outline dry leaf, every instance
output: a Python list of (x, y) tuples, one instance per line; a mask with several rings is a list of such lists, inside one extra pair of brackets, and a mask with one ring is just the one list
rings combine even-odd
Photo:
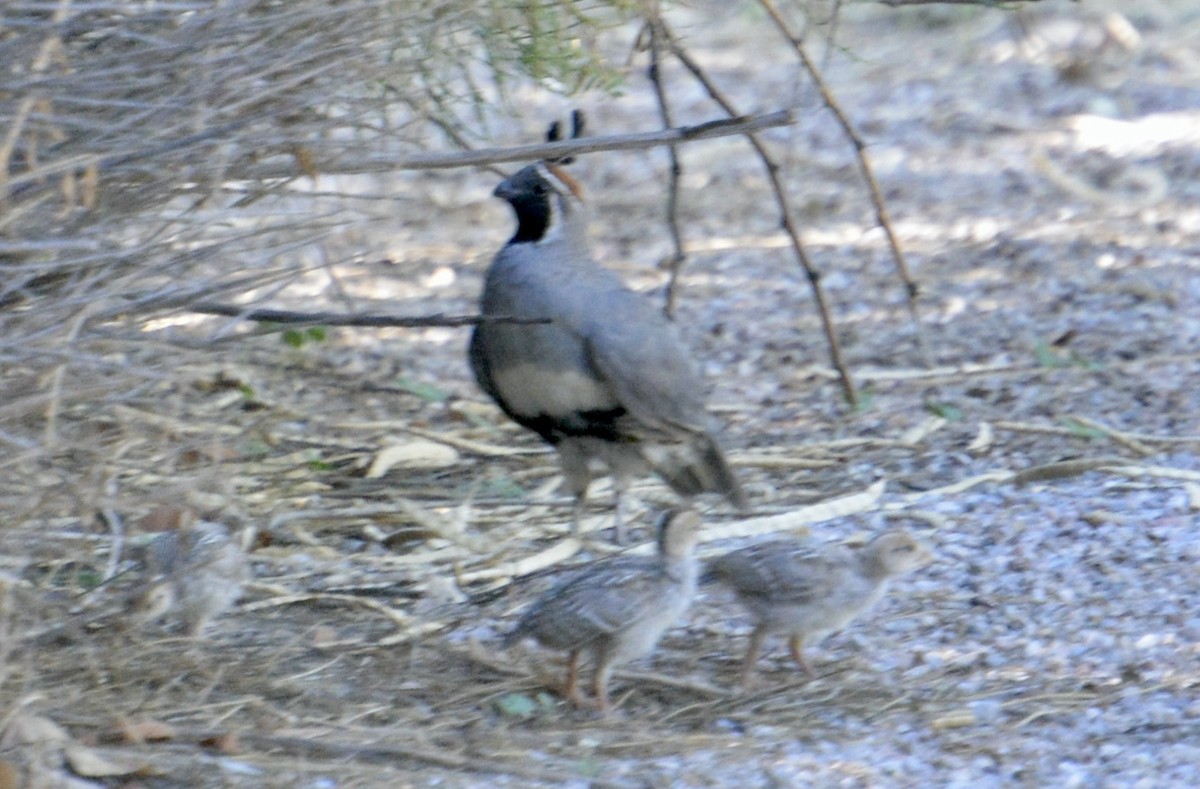
[(975, 725), (978, 721), (972, 710), (960, 710), (939, 716), (931, 721), (930, 726), (935, 730), (942, 730), (967, 727)]
[(967, 447), (968, 452), (979, 453), (984, 452), (991, 448), (994, 440), (994, 432), (990, 423), (984, 421), (979, 424), (979, 428), (976, 436)]
[(191, 509), (185, 506), (169, 504), (157, 506), (139, 520), (137, 525), (142, 532), (164, 532), (181, 529), (189, 525), (195, 520), (195, 516)]
[(0, 747), (26, 746), (47, 743), (64, 743), (70, 740), (68, 733), (51, 720), (45, 717), (34, 714), (24, 713), (14, 716), (0, 740)]
[(1185, 482), (1182, 487), (1187, 494), (1189, 509), (1193, 511), (1200, 510), (1200, 485), (1192, 482)]
[(91, 748), (77, 744), (72, 744), (65, 747), (64, 754), (70, 769), (81, 777), (89, 777), (94, 778), (123, 776), (136, 774), (143, 770), (144, 764), (115, 760), (108, 757)]
[(173, 727), (161, 721), (150, 719), (135, 721), (121, 719), (116, 722), (115, 729), (121, 741), (128, 744), (143, 744), (147, 742), (157, 742), (175, 739), (176, 733)]
[(386, 447), (376, 454), (366, 474), (367, 478), (380, 478), (394, 467), (428, 469), (452, 466), (459, 462), (459, 453), (454, 448), (436, 442), (424, 440), (415, 440)]
[(199, 744), (204, 747), (214, 749), (228, 755), (233, 755), (241, 752), (241, 748), (239, 739), (236, 733), (228, 732), (223, 734), (202, 739)]
[(908, 430), (900, 437), (900, 441), (905, 444), (916, 445), (920, 444), (927, 437), (943, 427), (947, 423), (946, 420), (940, 417), (929, 417), (920, 424)]
[(336, 629), (328, 625), (318, 625), (312, 632), (312, 646), (319, 649), (333, 644), (338, 641), (339, 635)]
[(7, 761), (0, 761), (0, 789), (18, 789), (21, 785), (21, 774), (15, 765)]

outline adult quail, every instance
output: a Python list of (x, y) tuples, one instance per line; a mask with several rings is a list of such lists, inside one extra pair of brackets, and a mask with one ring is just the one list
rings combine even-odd
[(817, 547), (789, 540), (768, 541), (735, 551), (708, 562), (704, 574), (704, 581), (717, 580), (731, 588), (756, 621), (742, 666), (742, 686), (748, 686), (759, 651), (768, 633), (787, 632), (792, 659), (810, 676), (814, 674), (802, 651), (806, 643), (817, 643), (826, 635), (840, 629), (884, 597), (891, 580), (928, 564), (933, 558), (929, 548), (904, 531), (895, 531), (882, 534), (858, 550), (843, 546)]
[(591, 479), (590, 461), (601, 461), (612, 475), (616, 506), (615, 535), (617, 542), (625, 541), (623, 496), (632, 477), (652, 469), (679, 495), (688, 497), (707, 492), (721, 493), (744, 512), (746, 499), (711, 430), (701, 378), (673, 324), (649, 300), (627, 288), (617, 274), (597, 264), (588, 250), (582, 190), (558, 163), (542, 162), (525, 167), (496, 187), (495, 194), (513, 206), (518, 229), (494, 259), (486, 275), (480, 306), (483, 316), (548, 319), (549, 323), (484, 322), (476, 326), (469, 347), (470, 364), (480, 386), (511, 419), (541, 436), (557, 450), (567, 485), (574, 496), (573, 525), (578, 533)]
[(193, 637), (200, 636), (210, 622), (230, 608), (241, 594), (242, 586), (250, 575), (246, 556), (223, 525), (205, 521), (199, 521), (189, 526), (163, 533), (147, 547), (145, 560), (150, 579), (134, 601), (133, 619), (140, 624), (151, 622), (172, 611), (177, 613), (187, 633)]
[[(604, 711), (611, 708), (606, 685), (615, 666), (650, 653), (665, 631), (688, 609), (696, 590), (698, 567), (692, 552), (698, 539), (699, 515), (689, 510), (664, 518), (659, 526), (656, 557), (617, 556), (598, 561), (547, 592), (531, 607), (504, 640), (505, 648), (529, 636), (548, 648), (570, 651), (564, 695), (577, 707), (595, 706)], [(594, 664), (593, 687), (594, 701), (590, 704), (580, 695), (577, 682), (581, 655), (589, 655)]]

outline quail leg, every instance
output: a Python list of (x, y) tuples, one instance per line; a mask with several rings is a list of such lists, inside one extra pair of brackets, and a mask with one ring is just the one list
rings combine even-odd
[(572, 513), (572, 534), (578, 537), (581, 533), (583, 517), (586, 511), (587, 495), (591, 479), (591, 474), (586, 456), (571, 442), (564, 442), (558, 446), (560, 464), (566, 486), (574, 497)]

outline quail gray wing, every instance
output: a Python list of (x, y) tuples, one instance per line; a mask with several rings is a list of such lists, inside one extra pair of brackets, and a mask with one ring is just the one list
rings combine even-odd
[(646, 615), (650, 605), (662, 590), (661, 569), (657, 561), (647, 558), (624, 557), (598, 563), (550, 590), (526, 613), (505, 640), (507, 645), (526, 636), (534, 637), (546, 647), (558, 649), (579, 649), (618, 634)]
[(706, 576), (724, 582), (743, 598), (761, 600), (770, 604), (807, 605), (824, 600), (837, 592), (852, 571), (849, 554), (839, 551), (824, 551), (793, 541), (782, 540), (762, 543), (722, 556), (710, 563)]

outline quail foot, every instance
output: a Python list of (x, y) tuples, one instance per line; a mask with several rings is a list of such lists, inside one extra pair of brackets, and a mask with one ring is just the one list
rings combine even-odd
[[(505, 639), (506, 648), (529, 636), (547, 648), (568, 651), (567, 675), (563, 693), (576, 707), (594, 706), (606, 712), (611, 706), (606, 686), (614, 667), (651, 652), (665, 631), (680, 618), (690, 605), (696, 589), (698, 569), (693, 553), (701, 520), (693, 511), (686, 511), (664, 518), (659, 527), (656, 557), (619, 556), (595, 562), (546, 593), (529, 609)], [(578, 680), (581, 658), (586, 656), (593, 662), (592, 703), (579, 693)]]
[(517, 218), (517, 231), (489, 265), (481, 298), (483, 316), (549, 320), (545, 323), (483, 322), (474, 329), (468, 356), (478, 384), (512, 420), (537, 434), (557, 450), (567, 487), (574, 496), (572, 523), (578, 533), (595, 464), (606, 467), (612, 476), (616, 507), (615, 539), (624, 542), (624, 496), (633, 478), (652, 470), (684, 498), (711, 491), (727, 497), (739, 510), (746, 510), (746, 499), (721, 450), (705, 406), (703, 381), (673, 323), (649, 300), (626, 287), (618, 275), (596, 263), (588, 249), (582, 189), (559, 163), (541, 162), (523, 168), (496, 187), (495, 194), (510, 204)]
[(147, 547), (146, 564), (151, 578), (135, 599), (132, 612), (135, 623), (145, 624), (159, 619), (170, 611), (177, 614), (189, 636), (198, 638), (215, 618), (227, 611), (240, 596), (243, 585), (250, 575), (246, 556), (224, 525), (205, 521), (199, 521), (190, 526), (164, 533)]
[(819, 546), (788, 540), (769, 541), (735, 551), (708, 562), (703, 579), (720, 581), (733, 590), (756, 621), (741, 669), (742, 686), (748, 687), (762, 643), (770, 633), (787, 633), (791, 654), (798, 666), (810, 676), (814, 674), (802, 651), (807, 644), (815, 644), (831, 632), (841, 629), (884, 597), (890, 581), (928, 564), (933, 559), (929, 548), (906, 532), (894, 531), (880, 535), (859, 549), (842, 546)]

